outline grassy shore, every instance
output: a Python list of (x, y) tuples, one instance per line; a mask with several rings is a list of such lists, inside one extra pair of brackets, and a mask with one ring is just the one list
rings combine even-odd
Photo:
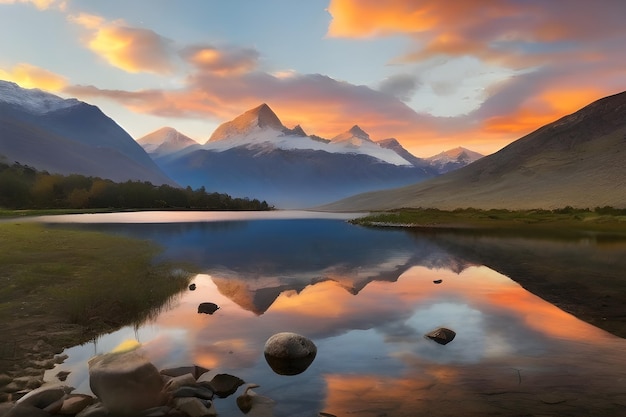
[(0, 223), (0, 331), (2, 338), (0, 345), (0, 373), (16, 374), (21, 369), (34, 366), (35, 359), (41, 359), (41, 353), (51, 355), (66, 347), (86, 342), (99, 334), (111, 331), (125, 325), (140, 322), (154, 314), (177, 293), (187, 287), (191, 274), (173, 265), (155, 265), (152, 261), (159, 248), (150, 242), (94, 232), (48, 228), (39, 224), (15, 222)]
[(567, 207), (562, 209), (552, 210), (525, 210), (513, 211), (501, 209), (483, 210), (469, 208), (450, 211), (434, 209), (402, 209), (376, 213), (350, 221), (354, 224), (369, 226), (397, 226), (425, 228), (475, 229), (498, 231), (537, 232), (546, 231), (564, 233), (573, 233), (585, 231), (591, 231), (607, 233), (626, 234), (626, 210), (608, 208), (599, 208), (593, 211)]

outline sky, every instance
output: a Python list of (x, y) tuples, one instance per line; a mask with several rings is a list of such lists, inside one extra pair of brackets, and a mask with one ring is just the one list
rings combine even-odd
[(204, 144), (218, 125), (266, 102), (288, 128), (299, 124), (308, 133), (330, 138), (357, 124), (377, 140), (393, 137), (416, 156), (427, 157), (459, 145), (488, 155), (532, 131), (605, 96), (626, 91), (626, 0), (456, 0), (452, 2), (433, 0), (0, 0), (0, 79), (16, 82), (24, 88), (39, 88), (64, 97), (74, 97), (99, 107), (136, 139), (167, 125)]

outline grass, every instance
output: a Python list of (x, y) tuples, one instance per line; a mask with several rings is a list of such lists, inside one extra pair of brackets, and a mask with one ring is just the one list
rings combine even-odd
[[(102, 333), (114, 330), (124, 325), (139, 323), (154, 315), (188, 284), (192, 275), (172, 264), (152, 264), (153, 257), (160, 249), (150, 242), (95, 232), (48, 228), (38, 223), (0, 223), (0, 332), (5, 344), (18, 339), (28, 345), (28, 329), (43, 330), (52, 345), (67, 345), (83, 343)], [(67, 325), (73, 330), (54, 339), (54, 329)]]
[(621, 234), (626, 233), (626, 210), (607, 208), (599, 208), (593, 211), (585, 209), (576, 209), (569, 207), (555, 210), (510, 210), (500, 209), (484, 210), (469, 208), (450, 211), (435, 209), (402, 209), (385, 212), (373, 213), (368, 216), (352, 220), (353, 224), (372, 226), (401, 226), (431, 228), (450, 228), (516, 230), (539, 231), (543, 230), (550, 231), (558, 230), (607, 232)]

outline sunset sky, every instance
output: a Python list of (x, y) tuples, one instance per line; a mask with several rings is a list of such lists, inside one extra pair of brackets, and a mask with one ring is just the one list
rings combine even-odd
[(395, 137), (415, 155), (425, 157), (459, 145), (484, 153), (494, 152), (516, 139), (599, 98), (626, 90), (626, 2), (622, 0), (459, 0), (452, 2), (436, 0), (105, 0), (0, 0), (0, 78), (95, 104), (136, 138), (164, 126), (172, 126), (203, 144), (218, 125), (265, 101), (289, 128), (299, 123), (307, 133), (330, 138), (358, 123), (375, 140)]

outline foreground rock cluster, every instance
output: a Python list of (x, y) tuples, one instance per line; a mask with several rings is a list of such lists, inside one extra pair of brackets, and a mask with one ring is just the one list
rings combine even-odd
[[(0, 404), (0, 417), (47, 417), (51, 416), (102, 417), (131, 416), (148, 417), (174, 416), (183, 417), (209, 417), (217, 415), (214, 400), (231, 396), (246, 382), (233, 375), (211, 373), (208, 369), (195, 365), (159, 370), (138, 350), (97, 355), (89, 361), (89, 384), (94, 396), (82, 394), (72, 394), (73, 388), (61, 383), (45, 384), (29, 392), (14, 393), (14, 403)], [(265, 347), (265, 356), (271, 368), (277, 373), (284, 375), (293, 375), (303, 372), (311, 364), (318, 350), (311, 340), (294, 333), (279, 333), (269, 339)], [(237, 397), (236, 403), (241, 411), (247, 415), (253, 409), (255, 417), (271, 416), (274, 402), (270, 399), (257, 394), (251, 389), (259, 386), (255, 384), (248, 384), (243, 393)], [(68, 375), (56, 376), (61, 380)]]
[[(72, 394), (73, 388), (60, 383), (43, 385), (20, 398), (14, 403), (0, 404), (0, 417), (43, 417), (56, 416), (97, 417), (136, 416), (147, 417), (174, 416), (183, 417), (202, 417), (217, 416), (214, 399), (225, 398), (235, 393), (240, 386), (244, 385), (244, 381), (238, 377), (226, 374), (215, 374), (211, 376), (209, 370), (195, 365), (159, 370), (138, 351), (121, 352), (97, 356), (89, 362), (90, 387), (95, 395)], [(271, 400), (257, 395), (250, 390), (259, 385), (249, 384), (244, 393), (237, 398), (237, 404), (249, 411), (257, 405), (266, 406)]]

